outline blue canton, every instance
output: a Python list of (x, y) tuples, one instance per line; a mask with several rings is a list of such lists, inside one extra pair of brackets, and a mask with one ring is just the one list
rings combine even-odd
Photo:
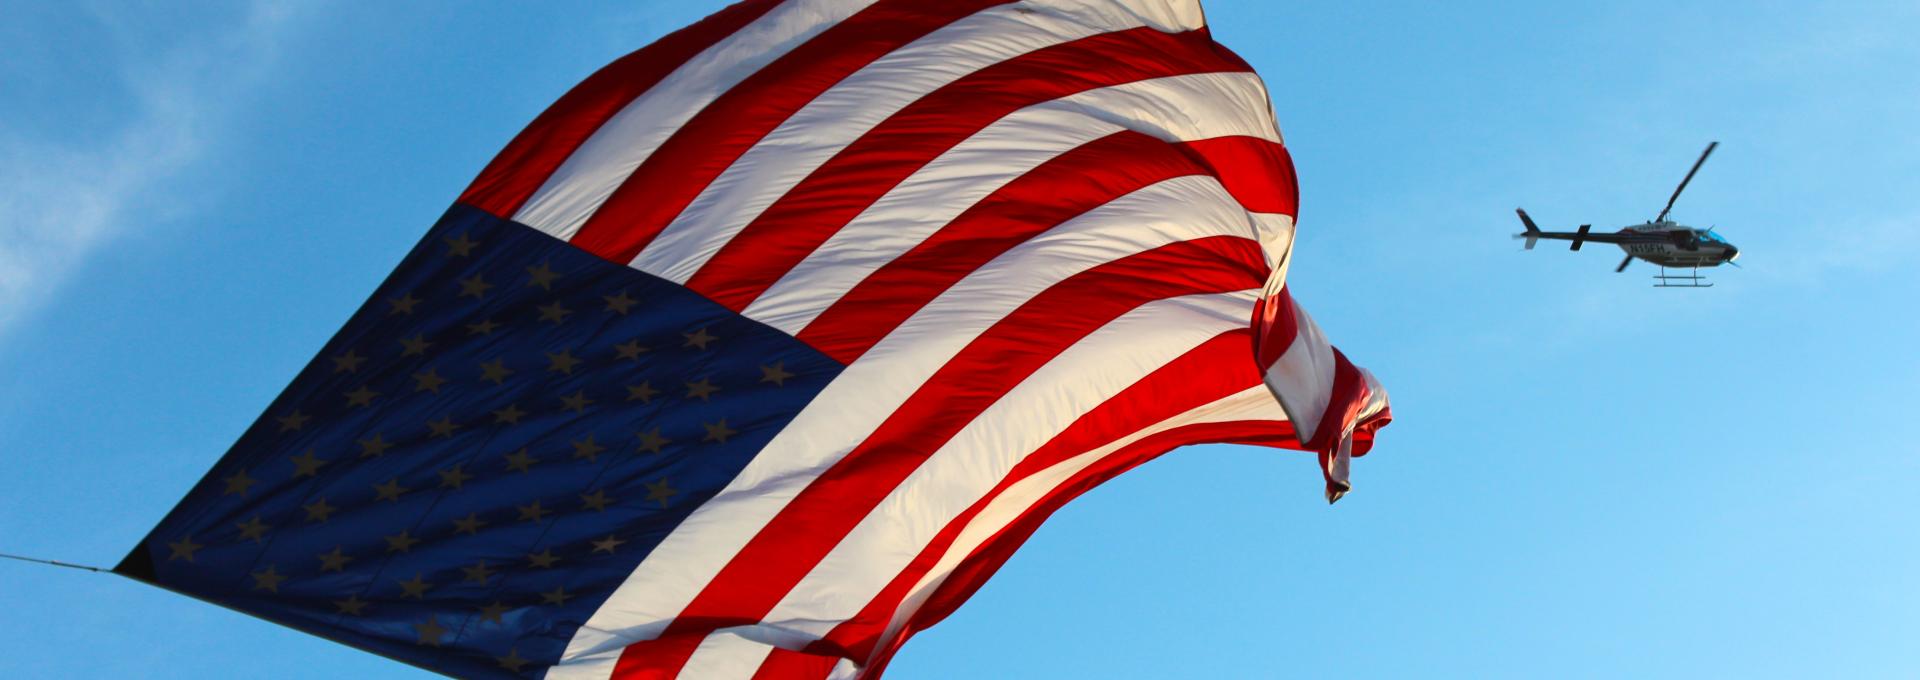
[(557, 661), (574, 632), (681, 521), (729, 482), (842, 369), (839, 364), (783, 333), (754, 322), (668, 281), (597, 258), (536, 230), (457, 204), (207, 475), (117, 569), (120, 573), (441, 673), (465, 677), (533, 677)]

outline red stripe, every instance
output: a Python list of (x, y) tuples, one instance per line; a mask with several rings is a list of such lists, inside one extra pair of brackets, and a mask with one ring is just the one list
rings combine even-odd
[(1313, 436), (1306, 444), (1310, 450), (1330, 451), (1337, 446), (1348, 425), (1354, 422), (1360, 408), (1364, 405), (1367, 389), (1356, 367), (1336, 348), (1331, 348), (1335, 364), (1334, 381), (1330, 388), (1330, 401), (1320, 420), (1316, 425)]
[(885, 646), (871, 659), (861, 675), (862, 680), (878, 680), (901, 645), (914, 634), (941, 621), (974, 594), (1051, 515), (1068, 502), (1104, 482), (1180, 446), (1202, 442), (1237, 443), (1286, 447), (1296, 442), (1291, 426), (1286, 421), (1240, 421), (1191, 425), (1157, 434), (1121, 448), (1057, 487), (1014, 522), (997, 533), (962, 561), (909, 619), (898, 634), (885, 641)]
[[(1242, 165), (1208, 166), (1195, 147), (1204, 145), (1208, 158), (1234, 159), (1260, 154), (1259, 148), (1283, 149), (1269, 141), (1250, 137), (1230, 137), (1198, 143), (1172, 144), (1135, 131), (1121, 131), (1082, 145), (1051, 159), (1005, 185), (860, 282), (797, 334), (798, 339), (848, 365), (926, 304), (972, 272), (1020, 244), (1086, 212), (1155, 183), (1182, 176), (1203, 175), (1222, 176), (1246, 171)], [(1272, 195), (1250, 190), (1238, 197), (1250, 209), (1280, 207)]]
[(1347, 433), (1349, 426), (1356, 422), (1360, 409), (1366, 404), (1369, 391), (1357, 368), (1336, 348), (1331, 348), (1335, 362), (1334, 380), (1328, 405), (1316, 427), (1312, 438), (1306, 442), (1306, 448), (1318, 454), (1330, 500), (1349, 490), (1349, 484), (1335, 480), (1331, 466), (1341, 440)]
[(1212, 171), (1207, 173), (1220, 179), (1224, 188), (1248, 211), (1296, 216), (1298, 204), (1298, 185), (1290, 154), (1283, 145), (1258, 138), (1228, 136), (1181, 143), (1182, 149), (1196, 156)]
[(1255, 332), (1254, 348), (1256, 364), (1262, 372), (1271, 368), (1294, 343), (1298, 335), (1297, 311), (1287, 288), (1283, 287), (1279, 292), (1259, 300), (1254, 309), (1253, 325)]
[(852, 219), (923, 166), (993, 122), (1023, 108), (1089, 90), (1155, 78), (1209, 72), (1249, 71), (1247, 64), (1216, 49), (1205, 30), (1168, 34), (1147, 27), (1098, 35), (1037, 50), (972, 73), (914, 102), (845, 148), (761, 213), (688, 280), (687, 286), (734, 310), (741, 310)]
[(780, 0), (745, 0), (610, 63), (571, 89), (518, 134), (487, 166), (458, 199), (502, 218), (510, 218), (575, 150), (624, 107), (695, 56), (743, 28), (779, 4)]
[(974, 517), (1014, 484), (1082, 453), (1105, 446), (1140, 429), (1143, 424), (1164, 422), (1203, 405), (1213, 403), (1261, 383), (1261, 374), (1245, 360), (1252, 336), (1245, 328), (1224, 333), (1165, 364), (1082, 417), (1016, 465), (994, 488), (946, 524), (907, 566), (857, 614), (838, 625), (820, 641), (809, 647), (808, 652), (841, 656), (865, 663), (894, 613), (912, 589), (948, 551)]
[(752, 677), (752, 680), (794, 680), (825, 679), (830, 675), (834, 667), (841, 659), (834, 656), (823, 656), (779, 648), (775, 648), (765, 659)]
[(806, 487), (743, 547), (657, 639), (628, 646), (616, 667), (615, 677), (628, 677), (624, 672), (677, 672), (708, 630), (756, 623), (877, 505), (925, 460), (989, 406), (1054, 357), (1119, 316), (1150, 301), (1179, 296), (1245, 290), (1265, 281), (1265, 259), (1256, 242), (1239, 237), (1214, 237), (1176, 243), (1116, 260), (1074, 275), (1038, 295), (988, 329), (931, 376), (874, 433)]
[(575, 245), (616, 263), (628, 263), (732, 163), (787, 118), (846, 77), (891, 52), (972, 13), (1010, 0), (950, 0), (933, 4), (919, 0), (882, 0), (808, 40), (727, 91), (670, 136), (619, 186), (570, 240)]
[[(1371, 450), (1378, 430), (1392, 422), (1391, 408), (1383, 407), (1380, 411), (1370, 416), (1355, 426), (1352, 456), (1357, 458), (1365, 455)], [(1365, 397), (1371, 400), (1371, 389)]]

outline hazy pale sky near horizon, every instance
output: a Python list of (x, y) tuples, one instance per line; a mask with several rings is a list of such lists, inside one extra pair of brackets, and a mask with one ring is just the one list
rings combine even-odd
[[(1265, 76), (1303, 187), (1292, 288), (1345, 352), (1387, 384), (1397, 419), (1354, 470), (1355, 493), (1327, 508), (1309, 455), (1227, 445), (1184, 448), (1102, 487), (1062, 510), (965, 608), (907, 644), (888, 677), (1912, 677), (1920, 673), (1920, 446), (1913, 388), (1920, 383), (1920, 272), (1920, 6), (1910, 2), (1319, 3), (1207, 0), (1213, 31)], [(712, 0), (551, 3), (137, 3), (0, 0), (0, 549), (104, 565), (115, 563), (218, 458), (506, 141), (552, 100), (597, 67), (723, 5)], [(418, 670), (115, 577), (0, 562), (0, 667), (17, 677), (422, 677)], [(1712, 290), (1653, 290), (1644, 262), (1616, 275), (1614, 248), (1519, 250), (1512, 208), (1523, 205), (1546, 227), (1612, 229), (1651, 218), (1709, 140), (1723, 143), (1673, 212), (1738, 244), (1744, 269), (1714, 269)]]

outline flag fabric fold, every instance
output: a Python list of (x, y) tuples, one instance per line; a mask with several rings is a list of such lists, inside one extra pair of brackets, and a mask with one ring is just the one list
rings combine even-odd
[(1055, 509), (1102, 482), (1181, 445), (1227, 441), (1310, 451), (1318, 457), (1330, 501), (1348, 489), (1348, 467), (1389, 419), (1385, 389), (1333, 347), (1285, 286), (1298, 206), (1295, 176), (1259, 77), (1209, 35), (1197, 0), (747, 0), (612, 63), (563, 96), (506, 147), (282, 395), (116, 570), (129, 576), (432, 670), (462, 677), (639, 678), (878, 678), (900, 645), (962, 604)]

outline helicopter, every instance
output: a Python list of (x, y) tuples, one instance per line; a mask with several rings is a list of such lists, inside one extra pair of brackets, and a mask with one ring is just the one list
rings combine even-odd
[[(1695, 229), (1667, 219), (1678, 197), (1718, 145), (1717, 140), (1709, 144), (1672, 194), (1665, 208), (1650, 222), (1624, 227), (1613, 233), (1590, 233), (1591, 225), (1580, 225), (1575, 232), (1549, 232), (1540, 230), (1524, 209), (1515, 209), (1526, 231), (1515, 235), (1514, 239), (1525, 239), (1525, 249), (1532, 250), (1539, 239), (1572, 241), (1570, 250), (1577, 251), (1587, 242), (1616, 244), (1627, 254), (1614, 271), (1622, 273), (1636, 257), (1662, 267), (1660, 273), (1654, 277), (1656, 287), (1711, 287), (1699, 273), (1699, 268), (1730, 264), (1737, 266), (1738, 249), (1710, 229)], [(1668, 268), (1691, 268), (1688, 274), (1668, 274)]]

